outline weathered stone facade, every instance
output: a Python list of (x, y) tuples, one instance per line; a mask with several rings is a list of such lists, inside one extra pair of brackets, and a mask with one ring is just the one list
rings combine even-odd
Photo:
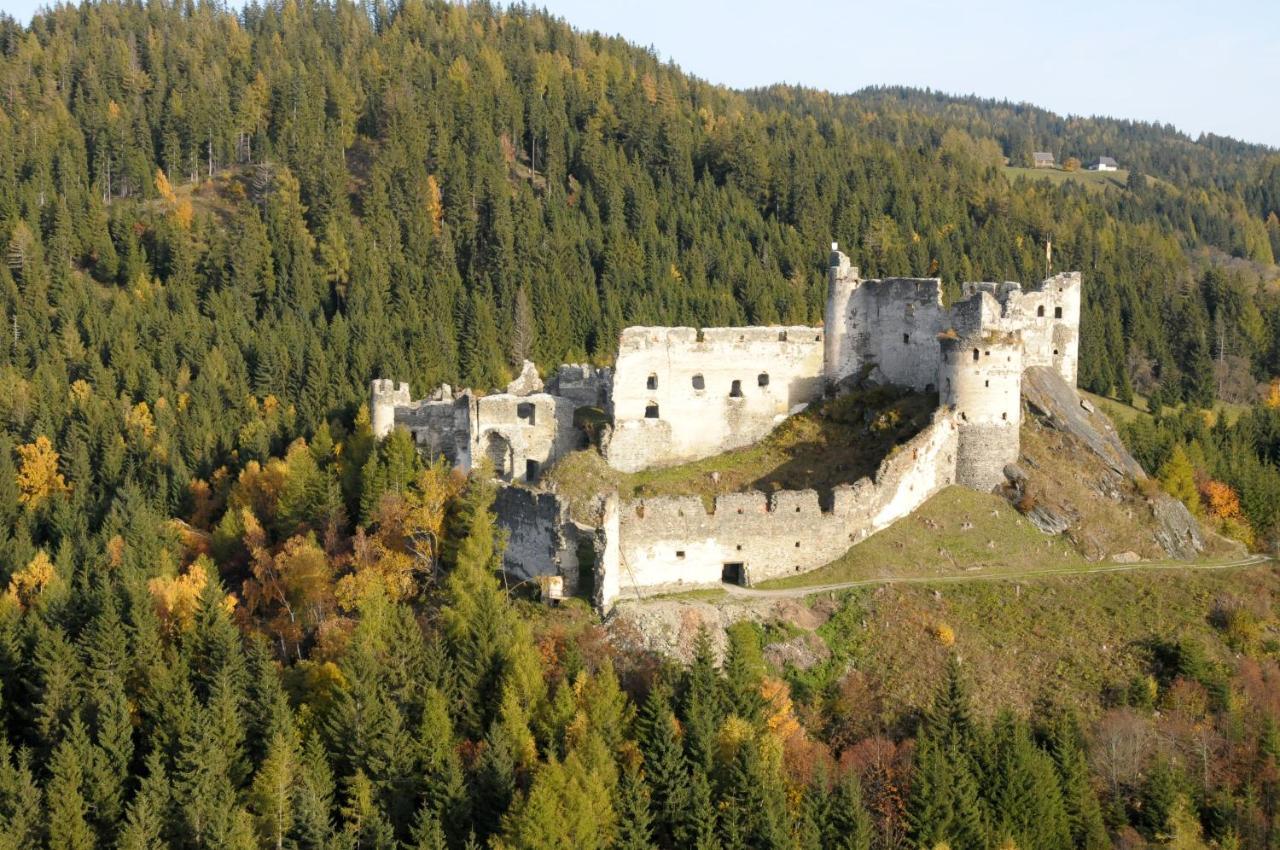
[(654, 498), (625, 503), (606, 493), (595, 529), (575, 525), (555, 495), (506, 487), (496, 507), (499, 523), (509, 532), (505, 569), (520, 582), (541, 575), (562, 575), (568, 592), (578, 585), (582, 546), (591, 551), (595, 602), (604, 609), (622, 595), (758, 581), (821, 567), (867, 536), (912, 512), (940, 488), (956, 483), (986, 491), (1004, 481), (1004, 468), (1019, 459), (1022, 372), (1031, 366), (1051, 369), (1073, 388), (1076, 377), (1081, 299), (1080, 274), (1059, 274), (1024, 290), (1018, 283), (966, 283), (959, 301), (947, 307), (939, 278), (865, 280), (833, 244), (824, 326), (701, 328), (630, 327), (622, 332), (614, 370), (576, 364), (562, 365), (544, 386), (530, 363), (504, 393), (484, 396), (443, 386), (427, 399), (411, 402), (407, 384), (373, 381), (371, 420), (378, 438), (400, 425), (409, 429), (424, 451), (468, 470), (485, 457), (504, 481), (536, 483), (544, 467), (584, 443), (573, 422), (576, 407), (604, 406), (613, 419), (600, 444), (611, 467), (630, 472), (698, 459), (755, 443), (807, 404), (852, 382), (889, 383), (938, 394), (940, 406), (928, 428), (887, 456), (874, 476), (836, 489), (828, 505), (813, 490), (729, 494), (718, 497), (711, 512), (696, 498)]
[(613, 429), (604, 450), (612, 467), (629, 472), (697, 459), (756, 442), (799, 407), (821, 396), (825, 385), (822, 374), (823, 330), (801, 326), (704, 329), (633, 327), (622, 332), (612, 391)]
[(489, 460), (496, 476), (505, 481), (536, 482), (547, 465), (581, 445), (582, 438), (573, 423), (575, 405), (571, 400), (540, 391), (522, 395), (509, 391), (541, 389), (541, 382), (526, 372), (503, 393), (482, 396), (465, 389), (455, 394), (447, 384), (425, 399), (411, 403), (407, 384), (390, 387), (391, 381), (374, 381), (371, 413), (374, 435), (381, 440), (396, 426), (407, 428), (424, 454), (432, 458), (443, 456), (449, 463), (466, 472), (483, 459)]
[(593, 534), (592, 530), (582, 529), (570, 520), (567, 508), (556, 495), (516, 486), (504, 486), (498, 492), (493, 509), (507, 538), (503, 556), (504, 570), (513, 582), (529, 581), (539, 576), (561, 576), (564, 580), (564, 590), (569, 596), (578, 592), (580, 573), (578, 552), (581, 536)]

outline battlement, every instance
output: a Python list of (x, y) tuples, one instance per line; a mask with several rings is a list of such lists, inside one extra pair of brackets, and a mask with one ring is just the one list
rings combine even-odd
[(765, 493), (756, 491), (722, 494), (709, 506), (696, 496), (650, 497), (623, 505), (615, 514), (607, 511), (602, 531), (606, 539), (598, 584), (602, 589), (600, 604), (607, 608), (617, 596), (715, 586), (722, 582), (749, 583), (811, 570), (833, 560), (854, 544), (915, 510), (922, 502), (953, 481), (958, 436), (950, 412), (939, 409), (927, 428), (887, 456), (873, 476), (834, 489), (830, 506), (824, 508), (818, 492), (811, 489)]

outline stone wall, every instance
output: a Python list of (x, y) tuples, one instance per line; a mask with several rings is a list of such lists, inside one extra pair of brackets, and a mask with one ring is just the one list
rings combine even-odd
[(397, 383), (389, 379), (377, 379), (371, 382), (370, 426), (374, 436), (381, 439), (390, 434), (395, 425), (396, 408), (400, 405), (407, 405), (411, 403), (410, 385), (405, 382)]
[(803, 326), (704, 329), (632, 327), (623, 331), (613, 378), (612, 396), (613, 428), (604, 450), (611, 466), (625, 472), (694, 460), (757, 442), (796, 409), (820, 396), (824, 388), (823, 329)]
[(574, 404), (569, 400), (543, 393), (521, 396), (503, 393), (473, 398), (472, 449), (474, 459), (487, 458), (500, 478), (511, 481), (536, 482), (547, 465), (580, 445), (580, 436), (573, 424)]
[(956, 475), (957, 483), (987, 492), (1004, 479), (1004, 465), (1018, 461), (1020, 443), (1022, 348), (1018, 334), (987, 331), (960, 336), (946, 336), (939, 342), (943, 360), (940, 370), (940, 404), (954, 411), (958, 432)]
[(935, 385), (939, 358), (936, 335), (948, 326), (948, 318), (942, 303), (942, 280), (935, 278), (894, 278), (861, 280), (858, 271), (833, 244), (829, 275), (825, 325), (827, 337), (824, 355), (825, 374), (830, 383), (837, 384), (851, 376), (927, 391)]
[(901, 446), (882, 463), (875, 476), (835, 489), (830, 506), (823, 506), (814, 490), (727, 494), (717, 498), (710, 513), (698, 497), (665, 497), (618, 504), (613, 526), (607, 513), (602, 533), (617, 538), (616, 552), (602, 556), (597, 581), (600, 607), (607, 609), (616, 598), (719, 585), (724, 581), (750, 583), (813, 570), (839, 557), (851, 546), (910, 513), (941, 488), (953, 483), (958, 432), (949, 411), (939, 411), (926, 429)]
[(422, 452), (431, 459), (442, 456), (452, 465), (466, 472), (483, 459), (489, 459), (498, 478), (508, 481), (536, 482), (547, 465), (581, 445), (582, 436), (573, 424), (574, 402), (544, 392), (518, 396), (509, 392), (479, 397), (467, 389), (455, 396), (445, 387), (436, 393), (434, 398), (394, 407), (394, 425), (408, 428)]
[(586, 364), (562, 364), (546, 382), (546, 391), (553, 395), (571, 400), (576, 407), (591, 406), (604, 408), (608, 406), (612, 381), (612, 370), (607, 368), (599, 368)]
[(451, 395), (447, 398), (436, 400), (425, 400), (397, 407), (395, 411), (395, 424), (408, 429), (423, 455), (431, 462), (442, 456), (451, 465), (464, 470), (470, 470), (473, 461), (471, 450), (471, 407), (469, 394), (455, 399)]
[(499, 489), (493, 508), (498, 527), (505, 531), (507, 539), (503, 555), (503, 568), (512, 582), (523, 582), (538, 576), (563, 576), (566, 595), (577, 593), (579, 583), (578, 536), (576, 525), (569, 521), (567, 506), (554, 494), (534, 491), (522, 487), (506, 486)]

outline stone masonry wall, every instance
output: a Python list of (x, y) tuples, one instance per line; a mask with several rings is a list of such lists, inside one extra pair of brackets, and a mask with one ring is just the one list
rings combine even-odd
[(818, 398), (824, 389), (823, 329), (803, 326), (704, 329), (632, 327), (623, 331), (612, 386), (613, 429), (604, 451), (611, 466), (624, 472), (694, 460), (757, 442), (800, 406)]
[(539, 492), (516, 486), (506, 486), (499, 489), (493, 508), (497, 525), (506, 532), (507, 540), (503, 555), (503, 567), (510, 580), (517, 582), (526, 581), (538, 576), (563, 576), (565, 594), (576, 594), (579, 581), (578, 540), (575, 526), (569, 521), (567, 509), (558, 497), (551, 493)]
[(748, 583), (816, 569), (837, 558), (856, 543), (910, 513), (933, 494), (953, 482), (957, 434), (952, 414), (940, 410), (926, 429), (899, 448), (882, 463), (875, 476), (835, 490), (831, 505), (824, 511), (814, 490), (736, 493), (718, 497), (710, 513), (698, 497), (663, 497), (624, 503), (617, 507), (615, 533), (604, 523), (604, 534), (616, 533), (617, 551), (600, 559), (601, 574), (597, 578), (601, 607), (607, 609), (616, 598), (719, 585), (728, 571)]

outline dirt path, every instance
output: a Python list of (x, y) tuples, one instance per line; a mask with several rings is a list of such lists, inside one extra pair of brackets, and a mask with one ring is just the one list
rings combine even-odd
[(1169, 570), (1220, 570), (1246, 567), (1268, 562), (1272, 559), (1264, 555), (1251, 555), (1246, 557), (1200, 563), (1187, 563), (1143, 562), (1131, 564), (1104, 564), (1089, 566), (968, 575), (937, 576), (933, 577), (873, 578), (839, 583), (779, 589), (758, 589), (726, 584), (724, 588), (730, 596), (748, 597), (759, 599), (782, 598), (800, 598), (820, 593), (866, 586), (898, 584), (924, 584), (1021, 579), (1102, 573)]

